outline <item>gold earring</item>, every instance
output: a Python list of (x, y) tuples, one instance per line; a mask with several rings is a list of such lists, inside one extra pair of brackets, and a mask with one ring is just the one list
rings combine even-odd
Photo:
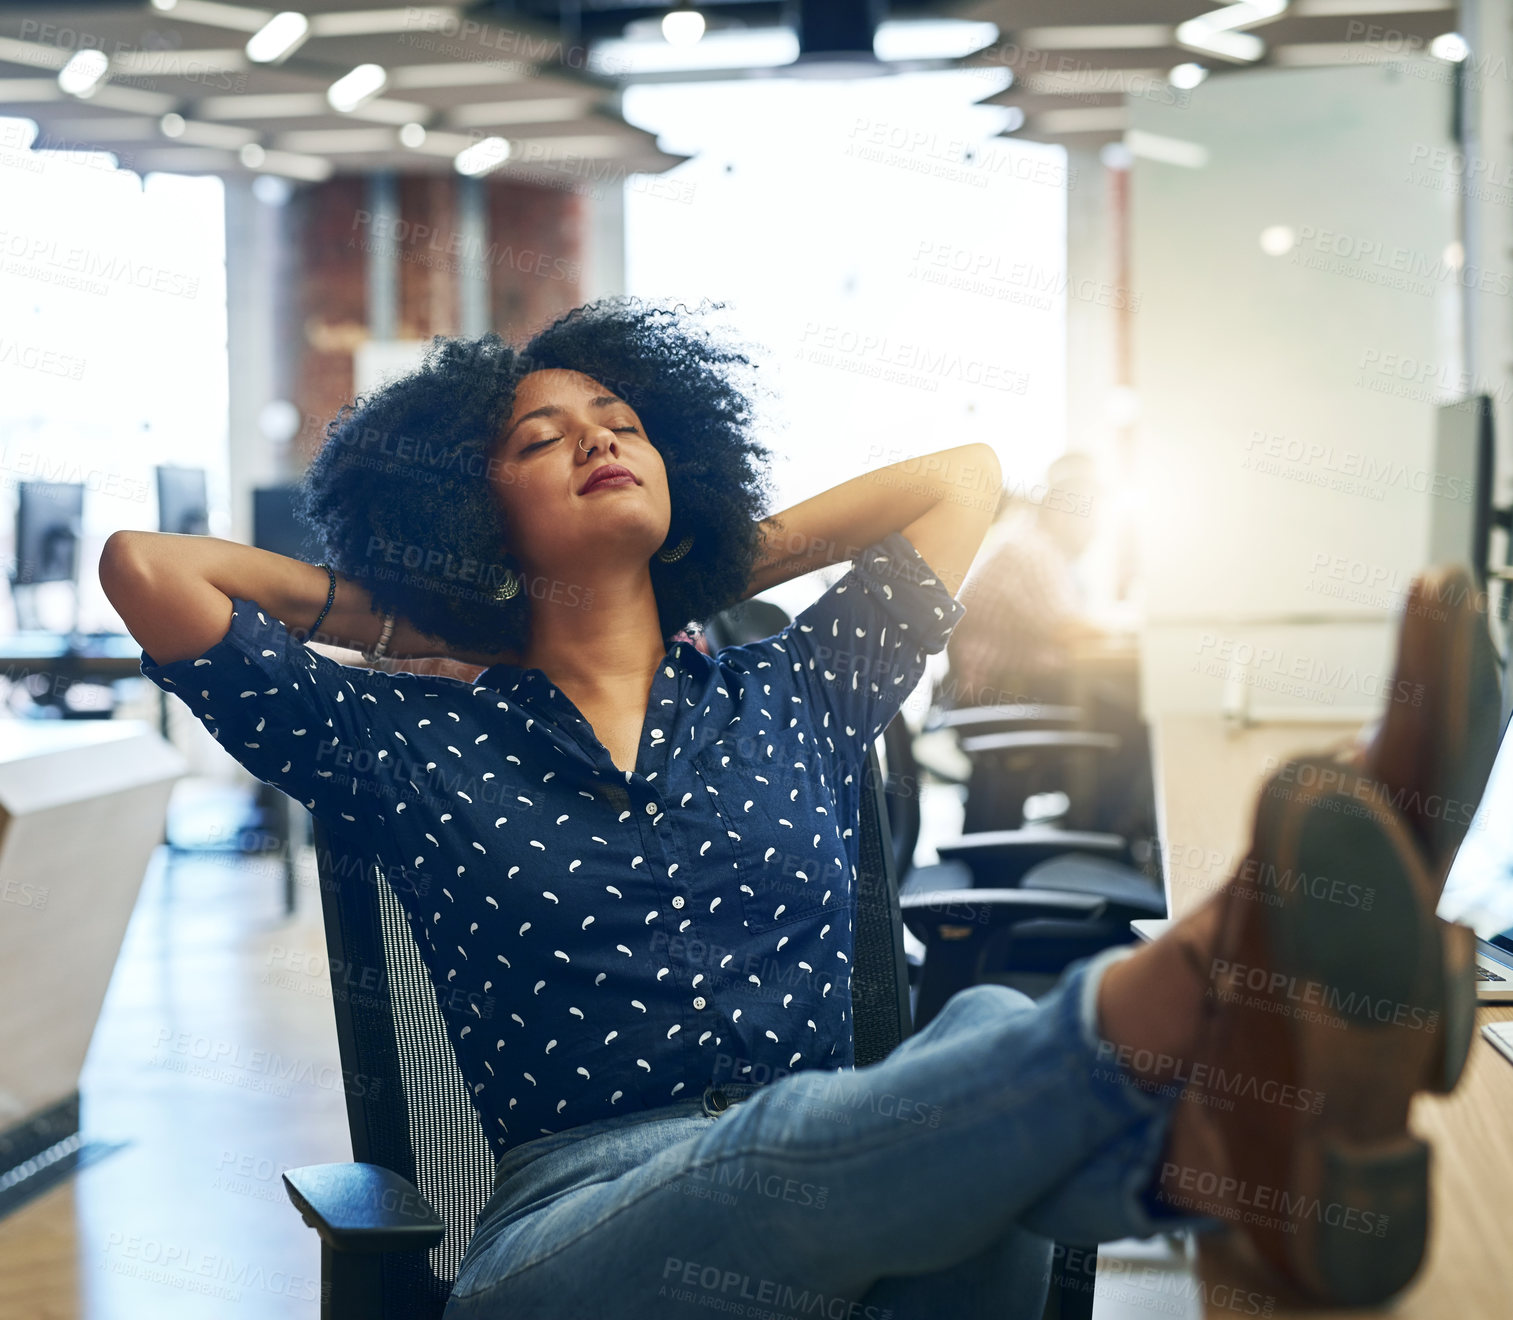
[(675, 549), (667, 552), (665, 546), (656, 552), (656, 557), (663, 562), (668, 563), (675, 562), (680, 559), (687, 553), (693, 542), (693, 534), (686, 534)]
[(504, 572), (502, 585), (493, 592), (493, 598), (497, 601), (503, 602), (513, 599), (520, 591), (520, 576), (506, 566)]

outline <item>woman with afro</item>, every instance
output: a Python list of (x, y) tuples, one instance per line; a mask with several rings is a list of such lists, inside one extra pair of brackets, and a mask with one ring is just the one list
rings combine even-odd
[[(1402, 1285), (1423, 1253), (1425, 1176), (1404, 1126), (1412, 1092), (1451, 1085), (1464, 1053), (1463, 942), (1433, 917), (1432, 870), (1387, 808), (1344, 816), (1303, 791), (1258, 818), (1258, 849), (1299, 816), (1374, 846), (1376, 911), (1262, 902), (1246, 869), (1155, 943), (1075, 963), (1038, 1003), (999, 984), (971, 985), (881, 1063), (854, 1067), (849, 986), (860, 795), (868, 753), (966, 610), (956, 596), (995, 513), (1002, 476), (989, 446), (964, 444), (870, 470), (776, 514), (767, 514), (766, 450), (753, 436), (756, 361), (684, 309), (617, 298), (575, 309), (516, 347), (497, 337), (435, 341), (420, 368), (343, 408), (304, 478), (304, 513), (324, 547), (319, 565), (214, 538), (117, 531), (101, 558), (102, 585), (143, 650), (142, 672), (183, 701), (238, 761), (327, 821), (359, 834), (414, 882), (397, 888), (495, 1165), (494, 1193), (479, 1215), (445, 1310), (448, 1317), (752, 1315), (1037, 1317), (1046, 1298), (1052, 1240), (1087, 1243), (1231, 1221), (1292, 1289), (1319, 1300), (1369, 1300)], [(1355, 1018), (1328, 1028), (1229, 993), (1221, 970), (1261, 963), (1271, 972), (1335, 984), (1360, 979), (1436, 1014), (1452, 1037)], [(710, 653), (697, 626), (767, 588), (823, 566), (852, 567), (779, 633)], [(1346, 1200), (1372, 1231), (1349, 1233), (1302, 1212), (1256, 1216), (1238, 1191), (1259, 1181), (1305, 1204)], [(1202, 1094), (1216, 1075), (1329, 1097), (1320, 1109)], [(470, 681), (385, 667), (428, 655), (479, 668)], [(863, 380), (851, 416), (858, 433), (880, 433), (888, 421)], [(308, 640), (364, 649), (368, 667), (335, 663)]]

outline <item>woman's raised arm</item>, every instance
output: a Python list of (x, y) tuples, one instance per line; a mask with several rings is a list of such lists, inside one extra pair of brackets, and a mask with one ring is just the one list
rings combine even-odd
[(1002, 478), (1000, 463), (991, 445), (973, 443), (910, 458), (864, 473), (762, 521), (764, 547), (742, 599), (824, 566), (854, 560), (862, 549), (897, 530), (911, 542), (953, 596), (958, 592), (991, 524), (1001, 492)]
[[(360, 583), (338, 574), (335, 597), (317, 635), (304, 637), (325, 605), (330, 582), (326, 570), (273, 552), (214, 537), (122, 530), (107, 538), (99, 565), (101, 586), (133, 637), (160, 664), (199, 656), (224, 637), (230, 624), (233, 596), (255, 601), (280, 620), (295, 638), (359, 651), (374, 646), (381, 630), (381, 617), (373, 611), (370, 594)], [(396, 658), (443, 655), (486, 666), (499, 658), (460, 652), (398, 618), (386, 654)]]

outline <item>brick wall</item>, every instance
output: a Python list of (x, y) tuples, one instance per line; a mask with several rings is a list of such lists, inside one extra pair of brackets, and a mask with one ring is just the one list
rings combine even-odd
[[(398, 180), (399, 222), (391, 238), (398, 250), (398, 337), (408, 340), (459, 333), (458, 271), (468, 257), (488, 267), (491, 327), (509, 339), (520, 339), (580, 303), (587, 212), (581, 197), (569, 190), (501, 180), (485, 182), (487, 233), (482, 251), (465, 254), (457, 227), (457, 180), (450, 176), (404, 176)], [(288, 231), (292, 250), (285, 330), (292, 346), (294, 401), (305, 419), (295, 443), (299, 463), (307, 463), (322, 443), (326, 424), (353, 394), (353, 352), (368, 336), (366, 249), (375, 242), (366, 177), (340, 176), (297, 189), (290, 202)]]

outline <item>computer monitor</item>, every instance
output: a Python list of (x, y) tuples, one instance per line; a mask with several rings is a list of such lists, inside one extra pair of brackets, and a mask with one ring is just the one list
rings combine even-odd
[(255, 547), (306, 562), (314, 562), (319, 553), (313, 532), (297, 518), (295, 511), (298, 485), (288, 485), (253, 489), (253, 543)]
[(11, 579), (12, 585), (32, 585), (48, 582), (76, 580), (85, 488), (84, 483), (18, 482), (18, 500), (16, 516), (16, 564)]
[(1453, 562), (1470, 565), (1480, 584), (1485, 584), (1490, 548), (1493, 442), (1491, 397), (1476, 395), (1436, 409), (1431, 497), (1429, 501), (1429, 539), (1426, 562), (1432, 564)]
[(206, 473), (204, 469), (161, 465), (156, 468), (158, 499), (158, 527), (161, 532), (192, 535), (207, 535), (209, 530)]

